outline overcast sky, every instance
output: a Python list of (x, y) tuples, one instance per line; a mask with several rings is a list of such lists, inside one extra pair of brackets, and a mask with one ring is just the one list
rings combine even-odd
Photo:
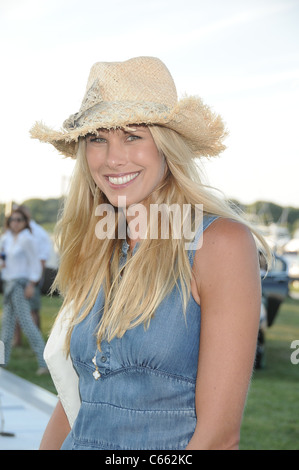
[(1, 79), (0, 98), (1, 107), (0, 120), (2, 136), (0, 202), (12, 200), (19, 202), (32, 197), (44, 198), (60, 196), (73, 167), (73, 160), (62, 158), (50, 145), (29, 139), (29, 129), (37, 119), (59, 130), (65, 118), (79, 110), (91, 64), (100, 61), (120, 61), (141, 55), (157, 56), (164, 61), (173, 75), (180, 96), (185, 93), (198, 95), (217, 112), (221, 114), (230, 132), (226, 151), (217, 158), (204, 163), (207, 182), (223, 191), (226, 196), (247, 203), (261, 199), (299, 207), (299, 117), (299, 0), (125, 0), (0, 0)]

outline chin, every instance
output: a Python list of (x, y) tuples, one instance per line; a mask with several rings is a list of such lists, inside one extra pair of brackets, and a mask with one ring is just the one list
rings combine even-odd
[(128, 196), (124, 194), (123, 195), (117, 194), (119, 195), (113, 195), (113, 197), (108, 197), (108, 195), (106, 195), (111, 205), (115, 207), (123, 208), (124, 209), (136, 204), (141, 203), (142, 203), (142, 198), (138, 198), (130, 196)]

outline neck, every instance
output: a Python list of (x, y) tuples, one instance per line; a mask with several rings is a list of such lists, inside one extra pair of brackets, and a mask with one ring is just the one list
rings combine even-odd
[(148, 200), (141, 203), (130, 206), (127, 211), (126, 216), (127, 229), (128, 239), (128, 244), (130, 245), (130, 249), (133, 250), (137, 242), (138, 242), (145, 237), (148, 225), (148, 219), (150, 215), (150, 211), (149, 209), (150, 205)]

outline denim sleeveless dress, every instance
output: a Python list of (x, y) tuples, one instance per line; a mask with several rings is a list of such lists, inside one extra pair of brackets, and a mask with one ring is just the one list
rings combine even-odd
[[(103, 341), (101, 345), (101, 352), (97, 350), (95, 332), (99, 321), (104, 299), (102, 289), (90, 314), (73, 329), (70, 351), (73, 364), (79, 377), (79, 387), (81, 399), (81, 408), (70, 432), (60, 449), (65, 450), (184, 450), (193, 435), (196, 426), (195, 395), (200, 333), (200, 307), (191, 295), (187, 307), (185, 320), (179, 290), (176, 286), (159, 305), (147, 331), (142, 324), (126, 332), (122, 338), (114, 338), (110, 343)], [(215, 220), (216, 216), (204, 216), (202, 226), (197, 237)], [(190, 249), (188, 256), (192, 266), (195, 252)], [(125, 256), (129, 245), (124, 240), (123, 251)], [(92, 361), (96, 353), (96, 362)]]

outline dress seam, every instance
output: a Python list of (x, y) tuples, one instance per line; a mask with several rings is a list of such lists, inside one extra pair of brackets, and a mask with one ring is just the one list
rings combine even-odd
[[(165, 370), (156, 369), (146, 366), (128, 366), (126, 367), (121, 367), (117, 369), (113, 370), (109, 369), (105, 369), (101, 376), (102, 380), (110, 378), (109, 377), (123, 373), (132, 372), (142, 372), (151, 373), (155, 375), (168, 377), (169, 378), (188, 383), (193, 386), (196, 382), (196, 379), (189, 378), (164, 371)], [(87, 368), (91, 371), (94, 371), (93, 367), (86, 363), (75, 359), (73, 359), (73, 363), (83, 366)], [(98, 366), (100, 371), (102, 367)]]
[(107, 406), (115, 408), (119, 410), (130, 411), (138, 413), (162, 413), (183, 414), (181, 413), (186, 414), (186, 413), (195, 415), (195, 411), (194, 408), (178, 409), (149, 409), (151, 410), (145, 409), (138, 409), (130, 408), (123, 406), (119, 406), (111, 403), (101, 402), (96, 402), (92, 401), (82, 400), (82, 404), (86, 404), (90, 406)]

